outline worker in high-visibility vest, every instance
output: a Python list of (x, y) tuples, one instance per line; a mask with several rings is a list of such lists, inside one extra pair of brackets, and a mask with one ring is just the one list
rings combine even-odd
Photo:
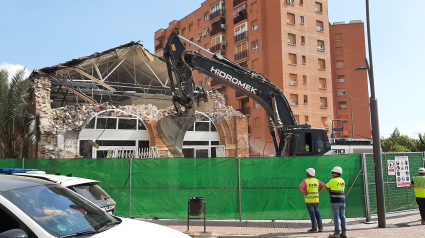
[(312, 229), (308, 230), (308, 232), (322, 232), (323, 228), (321, 216), (319, 210), (319, 195), (325, 188), (325, 184), (318, 179), (314, 178), (315, 174), (315, 171), (312, 167), (307, 169), (306, 179), (302, 181), (298, 188), (300, 192), (304, 195), (307, 208), (309, 214), (311, 219), (312, 225)]
[[(334, 234), (329, 235), (329, 237), (339, 238), (339, 237), (343, 238), (347, 237), (346, 233), (347, 231), (347, 227), (345, 213), (345, 206), (346, 208), (344, 191), (345, 189), (345, 181), (341, 178), (342, 170), (341, 166), (335, 166), (332, 170), (332, 175), (333, 179), (332, 179), (326, 184), (327, 190), (330, 195), (331, 209), (333, 217), (334, 225), (335, 227)], [(341, 231), (340, 229), (339, 220), (341, 221)]]
[(411, 185), (410, 186), (414, 188), (415, 193), (416, 197), (416, 201), (419, 207), (419, 209), (421, 217), (421, 224), (425, 226), (425, 167), (424, 169), (423, 167), (418, 169), (419, 176), (414, 177), (411, 181)]

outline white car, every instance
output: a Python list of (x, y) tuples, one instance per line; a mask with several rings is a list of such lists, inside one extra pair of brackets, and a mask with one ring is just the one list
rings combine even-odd
[(99, 186), (99, 181), (84, 178), (76, 177), (72, 176), (72, 174), (68, 175), (52, 174), (47, 174), (43, 171), (39, 171), (20, 169), (6, 169), (14, 173), (12, 174), (14, 175), (32, 177), (47, 180), (61, 185), (70, 189), (86, 198), (97, 205), (103, 210), (111, 214), (114, 214), (116, 206), (116, 202), (112, 199), (114, 198), (110, 196)]
[(101, 209), (93, 203), (80, 195), (64, 187), (49, 181), (29, 177), (9, 175), (0, 175), (0, 237), (5, 238), (9, 237), (48, 238), (57, 237), (61, 238), (74, 237), (112, 238), (121, 237), (166, 238), (188, 238), (189, 236), (179, 231), (152, 223), (117, 217), (109, 214)]

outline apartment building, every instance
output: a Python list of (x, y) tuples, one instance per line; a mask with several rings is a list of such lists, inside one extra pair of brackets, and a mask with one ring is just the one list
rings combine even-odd
[[(179, 30), (182, 36), (215, 53), (220, 53), (238, 64), (264, 74), (271, 82), (281, 88), (290, 103), (296, 119), (299, 124), (310, 123), (313, 127), (330, 128), (330, 122), (334, 117), (331, 61), (330, 28), (328, 22), (328, 0), (322, 0), (312, 1), (302, 0), (207, 0), (202, 3), (201, 7), (179, 21), (175, 20), (170, 23), (167, 29), (159, 29), (155, 34), (155, 54), (162, 57), (163, 48), (170, 33), (174, 30)], [(241, 94), (201, 74), (195, 73), (195, 81), (205, 83), (208, 89), (215, 88), (225, 95), (227, 104), (239, 110), (248, 117), (249, 127), (250, 155), (274, 155), (274, 147), (267, 126), (267, 118), (264, 110), (256, 102)], [(187, 44), (186, 48), (196, 50), (194, 46)]]
[(370, 113), (369, 104), (367, 71), (355, 71), (354, 69), (365, 65), (366, 52), (365, 45), (364, 23), (361, 21), (351, 21), (347, 24), (344, 22), (336, 22), (330, 25), (330, 38), (332, 65), (332, 73), (334, 112), (335, 119), (341, 119), (344, 123), (344, 129), (336, 134), (337, 137), (343, 137), (363, 139), (370, 139), (372, 135), (370, 121)]

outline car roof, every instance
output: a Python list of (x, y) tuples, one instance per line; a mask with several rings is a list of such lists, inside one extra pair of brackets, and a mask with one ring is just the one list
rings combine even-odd
[(38, 179), (34, 178), (20, 176), (6, 175), (1, 175), (0, 173), (0, 192), (3, 192), (12, 190), (26, 187), (30, 187), (44, 185), (54, 185), (55, 183), (45, 180)]
[(18, 173), (14, 173), (14, 175), (16, 175), (24, 177), (31, 177), (42, 180), (47, 180), (61, 185), (66, 187), (80, 184), (97, 183), (100, 181), (83, 178), (67, 176), (62, 175), (46, 174), (36, 174)]

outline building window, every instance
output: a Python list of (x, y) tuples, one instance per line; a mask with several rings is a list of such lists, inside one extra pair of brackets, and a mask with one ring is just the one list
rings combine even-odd
[(336, 68), (344, 68), (344, 60), (336, 60)]
[(208, 20), (209, 18), (209, 12), (208, 11), (204, 13), (204, 20)]
[(208, 27), (204, 29), (203, 36), (208, 36), (209, 34), (209, 27)]
[(252, 70), (257, 71), (259, 70), (259, 60), (257, 59), (253, 60), (252, 61)]
[(303, 99), (304, 104), (308, 104), (308, 97), (309, 96), (305, 95), (304, 94)]
[(255, 20), (251, 23), (252, 27), (252, 31), (254, 31), (258, 30), (258, 22), (259, 21)]
[(346, 89), (344, 88), (338, 88), (337, 90), (338, 96), (345, 96), (346, 94)]
[(246, 22), (234, 28), (234, 32), (235, 36), (239, 35), (247, 31), (247, 24)]
[(289, 74), (289, 84), (295, 86), (297, 85), (297, 75), (295, 74)]
[(317, 50), (320, 51), (324, 51), (324, 41), (320, 40), (317, 40)]
[(260, 104), (259, 103), (255, 103), (254, 105), (254, 109), (258, 109), (261, 108)]
[(302, 58), (302, 64), (306, 64), (306, 56), (303, 55)]
[(257, 1), (255, 1), (251, 3), (251, 12), (256, 12), (258, 10), (258, 6)]
[(187, 28), (183, 28), (181, 33), (183, 37), (185, 35), (186, 29)]
[(343, 54), (343, 47), (342, 46), (340, 47), (335, 47), (335, 54)]
[(343, 39), (342, 33), (335, 33), (334, 36), (334, 40), (337, 41), (342, 41)]
[(323, 59), (318, 59), (318, 69), (321, 70), (325, 70), (326, 68), (325, 60)]
[(222, 9), (221, 2), (219, 2), (215, 3), (215, 4), (211, 6), (211, 14), (217, 11)]
[(345, 82), (345, 75), (337, 75), (337, 82)]
[(235, 54), (238, 54), (239, 53), (247, 50), (248, 44), (247, 42), (243, 42), (243, 43), (236, 46), (235, 49)]
[(322, 3), (318, 2), (315, 2), (315, 11), (318, 13), (322, 13), (323, 12), (322, 7)]
[(189, 32), (191, 32), (193, 27), (193, 24), (190, 24), (189, 27)]
[(298, 95), (296, 94), (290, 94), (290, 105), (295, 106), (293, 105), (298, 105)]
[(288, 44), (291, 45), (296, 45), (296, 35), (294, 34), (288, 33)]
[(289, 60), (288, 64), (292, 65), (296, 65), (297, 63), (296, 54), (293, 54), (289, 53)]
[(322, 89), (326, 89), (326, 79), (324, 78), (319, 78), (319, 88)]
[(323, 108), (327, 108), (327, 98), (325, 97), (320, 97), (320, 107)]
[(316, 21), (316, 30), (320, 32), (323, 32), (323, 22), (321, 21)]
[(299, 0), (301, 6), (302, 5), (303, 5), (304, 0), (303, 2), (303, 0)]
[(195, 39), (199, 42), (201, 42), (202, 38), (202, 33), (198, 34), (198, 37)]
[(309, 120), (308, 116), (305, 116), (305, 123), (308, 124), (309, 122), (309, 121), (308, 118)]
[(304, 45), (305, 43), (305, 36), (301, 36), (301, 45)]
[(198, 27), (201, 27), (202, 25), (202, 23), (201, 18), (197, 20), (198, 24)]
[(307, 84), (307, 76), (305, 75), (303, 75), (303, 84)]
[(294, 26), (295, 22), (295, 14), (289, 13), (287, 13), (287, 24), (293, 24)]
[(261, 126), (261, 120), (260, 122), (261, 118), (259, 117), (255, 118), (254, 119), (254, 128), (260, 128)]
[(321, 121), (322, 127), (327, 128), (328, 126), (328, 121), (327, 123), (328, 119), (327, 117), (321, 117)]
[(259, 47), (258, 40), (257, 40), (253, 42), (252, 45), (252, 51), (255, 51), (259, 49)]
[(224, 41), (225, 41), (225, 37), (224, 35), (221, 35), (217, 36), (211, 39), (211, 47), (213, 47), (220, 44)]
[(338, 105), (339, 109), (346, 109), (347, 107), (345, 100), (344, 102), (338, 102)]
[(295, 119), (299, 125), (299, 115), (294, 115)]
[(302, 24), (303, 26), (304, 22), (304, 16), (300, 16), (300, 24)]

